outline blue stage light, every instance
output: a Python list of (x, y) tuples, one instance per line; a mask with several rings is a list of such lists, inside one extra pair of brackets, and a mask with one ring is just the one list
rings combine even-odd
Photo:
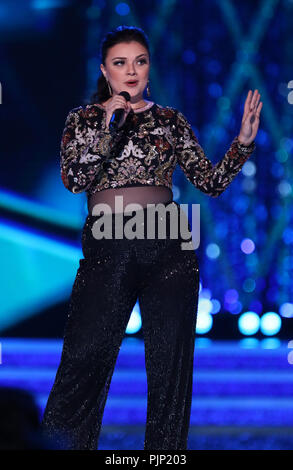
[(280, 139), (280, 145), (285, 148), (286, 151), (287, 149), (287, 152), (291, 152), (291, 151), (293, 148), (293, 139), (286, 137), (284, 137)]
[(204, 334), (208, 332), (212, 328), (213, 322), (213, 318), (211, 314), (206, 312), (207, 311), (199, 311), (197, 316), (196, 329), (196, 333), (199, 334)]
[(269, 137), (268, 132), (265, 131), (261, 129), (260, 128), (257, 136), (257, 140), (260, 145), (268, 145), (269, 143)]
[(173, 193), (173, 198), (176, 202), (180, 197), (181, 192), (179, 187), (177, 185), (173, 184), (173, 189), (172, 187)]
[(253, 252), (255, 249), (255, 245), (252, 239), (246, 238), (247, 239), (243, 239), (241, 243), (241, 249), (245, 254), (249, 254)]
[(239, 295), (236, 289), (230, 289), (225, 292), (225, 303), (230, 304), (237, 302), (239, 298)]
[(216, 223), (215, 228), (215, 233), (217, 236), (218, 237), (222, 239), (226, 239), (225, 238), (228, 232), (228, 227), (226, 222), (224, 221), (220, 221)]
[(219, 257), (220, 253), (220, 249), (218, 245), (214, 243), (211, 243), (207, 246), (206, 251), (206, 255), (211, 259), (215, 259)]
[(133, 334), (137, 333), (140, 329), (142, 325), (141, 317), (140, 312), (139, 306), (138, 302), (137, 302), (133, 309), (126, 329), (126, 333), (129, 334)]
[(207, 298), (203, 298), (200, 296), (198, 303), (198, 311), (201, 313), (205, 314), (205, 313), (209, 314), (212, 310), (213, 306), (211, 300), (210, 300)]
[(223, 91), (222, 88), (219, 83), (211, 83), (208, 88), (209, 95), (215, 98), (220, 98), (218, 97), (222, 96)]
[(207, 299), (211, 299), (212, 294), (210, 289), (206, 288), (203, 288), (201, 291), (201, 293), (200, 297), (203, 298)]
[(34, 0), (31, 2), (31, 6), (33, 9), (40, 10), (51, 9), (55, 8), (59, 8), (63, 7), (68, 6), (68, 0)]
[(277, 334), (280, 330), (282, 323), (281, 318), (277, 313), (273, 312), (266, 312), (260, 319), (260, 326), (261, 332), (265, 335), (269, 336)]
[(251, 178), (245, 178), (244, 180), (243, 178), (242, 186), (243, 190), (248, 194), (248, 193), (252, 193), (256, 188), (257, 183), (256, 183), (255, 179)]
[(280, 163), (276, 161), (274, 163), (273, 161), (271, 168), (270, 167), (271, 174), (272, 174), (274, 178), (279, 178), (283, 177), (284, 173), (284, 168), (283, 164)]
[(257, 204), (255, 208), (254, 207), (254, 212), (258, 220), (266, 220), (268, 216), (268, 211), (264, 204)]
[(195, 55), (194, 51), (188, 49), (183, 52), (182, 57), (183, 61), (187, 64), (193, 64), (196, 60), (196, 53)]
[(280, 314), (282, 317), (291, 318), (293, 317), (293, 303), (286, 302), (281, 305), (279, 310)]
[(280, 347), (281, 346), (281, 342), (278, 338), (274, 337), (268, 337), (270, 338), (265, 338), (261, 340), (260, 344), (263, 349), (276, 349)]
[(212, 307), (211, 314), (215, 314), (219, 312), (221, 308), (221, 303), (216, 299), (211, 299)]
[(239, 342), (239, 346), (240, 344), (241, 348), (248, 349), (254, 349), (259, 347), (260, 342), (257, 338), (253, 337), (244, 337), (246, 338), (242, 338)]
[(282, 197), (285, 197), (291, 194), (292, 192), (292, 188), (291, 184), (287, 181), (286, 180), (282, 180), (279, 184), (277, 188), (279, 192)]
[(292, 244), (293, 242), (293, 232), (292, 228), (288, 227), (284, 229), (282, 236), (283, 239), (286, 244)]
[(198, 304), (198, 312), (196, 330), (197, 333), (202, 334), (206, 333), (212, 328), (213, 320), (211, 314), (211, 313), (213, 309), (213, 305), (212, 301), (208, 297), (209, 293), (209, 289), (203, 289), (202, 292), (203, 298), (200, 293)]
[(243, 165), (242, 172), (245, 176), (250, 177), (255, 176), (256, 172), (256, 164), (255, 166), (254, 162), (248, 161)]
[(126, 3), (118, 3), (116, 6), (116, 11), (119, 15), (124, 16), (128, 15), (130, 11), (129, 5)]
[(238, 326), (239, 330), (243, 335), (247, 335), (247, 336), (255, 334), (259, 330), (260, 326), (260, 319), (258, 315), (254, 312), (253, 311), (249, 311), (244, 313), (239, 317), (238, 322)]
[(255, 299), (250, 302), (249, 309), (259, 314), (263, 311), (263, 305), (259, 300)]
[(229, 110), (231, 106), (231, 102), (230, 98), (223, 96), (218, 99), (218, 107), (222, 110), (220, 111), (225, 111)]
[(232, 314), (235, 315), (239, 314), (242, 311), (243, 307), (242, 303), (239, 301), (237, 301), (237, 302), (226, 305), (227, 310)]
[(255, 280), (251, 278), (247, 278), (243, 283), (243, 290), (246, 292), (253, 292), (255, 290), (256, 284)]
[(275, 152), (275, 157), (279, 162), (283, 163), (287, 161), (289, 156), (289, 154), (285, 149), (281, 148)]

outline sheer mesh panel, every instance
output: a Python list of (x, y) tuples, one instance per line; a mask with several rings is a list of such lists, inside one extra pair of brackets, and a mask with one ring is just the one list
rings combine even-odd
[[(173, 200), (173, 194), (167, 187), (147, 186), (141, 186), (139, 187), (128, 187), (103, 190), (89, 197), (88, 206), (89, 214), (92, 214), (92, 211), (95, 205), (103, 203), (109, 205), (112, 213), (122, 212), (128, 204), (133, 203), (140, 204), (143, 208), (147, 207), (147, 204), (155, 204), (161, 202), (167, 202)], [(117, 198), (117, 196), (122, 196), (122, 198)]]

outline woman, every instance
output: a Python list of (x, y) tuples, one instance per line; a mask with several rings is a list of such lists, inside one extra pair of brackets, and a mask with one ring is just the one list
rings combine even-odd
[[(98, 89), (91, 103), (71, 110), (66, 121), (61, 146), (61, 174), (65, 187), (73, 193), (87, 192), (89, 214), (83, 227), (82, 238), (83, 259), (81, 259), (72, 291), (61, 360), (43, 417), (43, 428), (51, 435), (61, 434), (64, 449), (96, 449), (106, 400), (116, 360), (134, 304), (139, 300), (144, 340), (148, 391), (147, 400), (147, 417), (144, 450), (186, 450), (191, 409), (194, 342), (199, 282), (199, 270), (194, 249), (182, 249), (183, 235), (171, 236), (173, 225), (181, 222), (179, 204), (172, 200), (172, 175), (177, 162), (191, 183), (206, 194), (216, 198), (226, 189), (255, 148), (254, 139), (257, 133), (262, 105), (259, 93), (248, 91), (240, 132), (221, 161), (214, 166), (207, 158), (188, 122), (180, 111), (170, 107), (165, 107), (143, 98), (145, 89), (149, 92), (150, 54), (147, 37), (140, 28), (122, 26), (106, 34), (101, 47), (101, 76), (98, 81)], [(94, 230), (102, 215), (105, 227), (109, 220), (111, 228), (117, 228), (117, 211), (124, 216), (121, 227), (125, 228), (136, 206), (141, 217), (138, 225), (145, 236), (150, 225), (155, 228), (155, 238), (132, 238), (127, 236), (107, 238), (96, 234)], [(151, 203), (170, 210), (160, 217), (148, 221), (147, 212)], [(109, 125), (114, 112), (120, 108), (124, 109), (116, 132), (110, 132)], [(166, 225), (165, 238), (158, 235), (163, 221)], [(129, 92), (130, 100), (118, 94), (123, 91)]]

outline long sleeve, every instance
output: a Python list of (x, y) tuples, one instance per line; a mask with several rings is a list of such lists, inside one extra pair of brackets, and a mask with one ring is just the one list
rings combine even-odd
[(87, 190), (99, 172), (103, 172), (103, 161), (108, 158), (112, 150), (122, 135), (122, 131), (118, 131), (114, 137), (107, 129), (96, 129), (91, 126), (86, 126), (85, 121), (76, 110), (71, 110), (67, 116), (61, 140), (60, 161), (61, 178), (65, 187), (73, 193), (80, 193)]
[(214, 165), (205, 155), (204, 151), (200, 145), (190, 125), (184, 115), (178, 111), (177, 115), (176, 130), (177, 134), (176, 143), (176, 147), (177, 161), (187, 178), (196, 188), (210, 196), (217, 197), (226, 189), (239, 172), (256, 147), (254, 141), (248, 146), (244, 146), (238, 141), (238, 137), (234, 138), (229, 149), (221, 160)]

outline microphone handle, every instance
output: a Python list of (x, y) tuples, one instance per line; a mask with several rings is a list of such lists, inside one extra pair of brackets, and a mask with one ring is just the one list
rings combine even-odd
[[(120, 121), (122, 118), (124, 110), (123, 108), (118, 108), (120, 109), (115, 110), (111, 118), (109, 125), (109, 129), (111, 133), (115, 133), (118, 129), (118, 125)], [(130, 101), (131, 98), (129, 93), (126, 91), (122, 91), (118, 94), (124, 97), (127, 101)]]
[(116, 109), (112, 115), (109, 125), (109, 130), (112, 132), (116, 132), (118, 129), (118, 125), (123, 115), (124, 109), (122, 108), (118, 108), (120, 109)]

